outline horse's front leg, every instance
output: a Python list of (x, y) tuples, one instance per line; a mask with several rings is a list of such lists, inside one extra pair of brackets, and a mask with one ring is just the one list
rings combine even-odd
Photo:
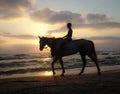
[(62, 68), (62, 72), (61, 76), (64, 76), (65, 71), (63, 63), (62, 56), (60, 59), (60, 63)]
[(51, 63), (53, 75), (55, 75), (54, 67), (54, 63), (58, 60), (57, 59), (55, 56), (53, 59), (53, 62)]

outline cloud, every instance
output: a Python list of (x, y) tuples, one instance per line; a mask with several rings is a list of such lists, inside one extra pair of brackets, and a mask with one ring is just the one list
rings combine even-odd
[(86, 20), (90, 23), (95, 23), (106, 22), (110, 20), (111, 18), (111, 17), (104, 14), (94, 14), (90, 13), (86, 15)]
[(0, 43), (2, 44), (6, 42), (5, 40), (1, 40), (0, 38)]
[(16, 18), (24, 16), (20, 13), (14, 10), (8, 9), (0, 9), (0, 19), (3, 20), (13, 19)]
[(0, 54), (11, 53), (15, 54), (22, 53), (35, 53), (39, 52), (39, 46), (38, 45), (28, 44), (14, 44), (14, 45), (0, 46), (0, 51), (1, 53)]
[(35, 39), (36, 37), (32, 35), (16, 35), (11, 33), (5, 32), (1, 32), (0, 35), (4, 37), (16, 38), (23, 39)]
[(55, 11), (48, 8), (44, 8), (44, 9), (35, 10), (30, 14), (30, 18), (33, 20), (37, 22), (42, 22), (51, 24), (54, 23), (64, 23), (68, 22), (83, 24), (88, 24), (99, 23), (108, 22), (110, 21), (112, 17), (105, 14), (99, 14), (89, 13), (86, 15), (82, 15), (78, 13), (74, 13), (70, 11)]
[(25, 11), (32, 8), (35, 2), (35, 0), (0, 0), (0, 20), (7, 20), (12, 18), (13, 19), (20, 17), (24, 16), (23, 15), (23, 11)]
[(13, 9), (15, 9), (19, 10), (24, 9), (28, 9), (32, 7), (35, 2), (35, 0), (0, 0), (0, 10), (1, 8), (10, 9), (8, 8)]
[(100, 22), (102, 23), (97, 23), (83, 24), (79, 24), (74, 27), (77, 28), (89, 28), (96, 29), (100, 29), (113, 28), (120, 28), (120, 23), (118, 22)]
[[(85, 15), (82, 15), (78, 13), (74, 13), (69, 11), (55, 11), (48, 8), (43, 8), (45, 9), (34, 10), (30, 15), (30, 17), (33, 21), (38, 22), (50, 24), (63, 23), (61, 24), (65, 25), (65, 23), (70, 22), (74, 24), (75, 24), (74, 27), (75, 28), (86, 28), (99, 29), (114, 28), (120, 28), (120, 23), (118, 22), (114, 22), (112, 21), (112, 17), (108, 15), (104, 14), (101, 14), (89, 13)], [(60, 29), (56, 30), (47, 31), (50, 33), (56, 32), (56, 31), (60, 32), (64, 32), (64, 31), (66, 27), (66, 26), (61, 27)]]
[(46, 8), (42, 9), (36, 10), (30, 14), (31, 19), (37, 22), (42, 22), (51, 24), (60, 23), (72, 22), (75, 23), (77, 22), (82, 23), (84, 22), (84, 20), (81, 15), (82, 14), (75, 13), (68, 11), (55, 11), (48, 8)]
[[(74, 27), (74, 29), (78, 29), (87, 28), (96, 29), (100, 29), (98, 30), (109, 28), (107, 29), (111, 28), (109, 29), (115, 28), (120, 29), (120, 23), (118, 22), (101, 22), (103, 23), (98, 23), (84, 24), (79, 24), (79, 23), (74, 25), (73, 23)], [(58, 29), (52, 30), (50, 30), (46, 32), (50, 34), (53, 33), (66, 32), (65, 29), (66, 31), (66, 26), (64, 26)]]
[(97, 36), (95, 37), (91, 37), (88, 39), (95, 40), (118, 40), (119, 42), (120, 38), (120, 37), (107, 36), (99, 37), (101, 36)]
[[(99, 50), (108, 50), (106, 51), (111, 50), (120, 50), (120, 40), (119, 42), (120, 38), (120, 37), (106, 36), (101, 37), (99, 36), (95, 36), (97, 37), (93, 37), (87, 38), (94, 41), (96, 49)], [(102, 41), (100, 42), (97, 41)]]
[(36, 37), (32, 35), (12, 35), (11, 37), (23, 39), (35, 39)]

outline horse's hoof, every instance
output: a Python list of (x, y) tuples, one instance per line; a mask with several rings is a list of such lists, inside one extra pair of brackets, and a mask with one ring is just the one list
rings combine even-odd
[(81, 73), (79, 73), (79, 76), (83, 74)]
[(64, 77), (64, 74), (61, 74), (61, 77)]
[(57, 73), (53, 72), (53, 76), (54, 75)]
[(98, 72), (98, 75), (101, 75), (101, 72)]

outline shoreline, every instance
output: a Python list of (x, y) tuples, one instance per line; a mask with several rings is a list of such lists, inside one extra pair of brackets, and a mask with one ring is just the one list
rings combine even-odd
[(17, 78), (1, 79), (0, 82), (0, 94), (35, 94), (119, 94), (120, 92), (120, 88), (119, 90), (120, 84), (120, 69), (115, 69), (117, 70), (111, 70), (102, 72), (102, 75), (100, 76), (95, 73), (84, 74), (81, 76), (80, 76), (73, 74), (69, 74), (64, 76), (66, 77), (60, 77), (59, 75), (53, 76), (41, 76), (43, 77), (38, 76), (26, 77)]
[[(33, 76), (38, 77), (36, 76), (40, 77), (53, 76), (52, 73), (51, 69), (50, 71), (33, 72), (34, 73), (30, 72), (32, 73), (18, 74), (5, 76), (1, 76), (0, 79), (0, 80), (5, 79), (10, 79), (14, 78), (12, 79), (16, 78), (31, 77)], [(119, 70), (120, 69), (120, 65), (115, 65), (113, 66), (100, 66), (101, 72), (102, 73), (103, 72), (110, 71)], [(65, 69), (66, 73), (65, 71), (65, 75), (78, 75), (81, 69), (82, 68), (74, 68), (70, 69)], [(91, 74), (95, 73), (97, 76), (97, 68), (95, 67), (85, 67), (85, 69), (83, 75), (86, 74)], [(59, 69), (54, 70), (56, 71), (56, 76), (58, 76), (63, 72), (61, 71), (63, 70)]]

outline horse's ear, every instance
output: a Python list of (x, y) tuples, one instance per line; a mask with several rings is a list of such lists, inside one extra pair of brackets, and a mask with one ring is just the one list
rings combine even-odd
[(37, 37), (40, 38), (40, 36)]

